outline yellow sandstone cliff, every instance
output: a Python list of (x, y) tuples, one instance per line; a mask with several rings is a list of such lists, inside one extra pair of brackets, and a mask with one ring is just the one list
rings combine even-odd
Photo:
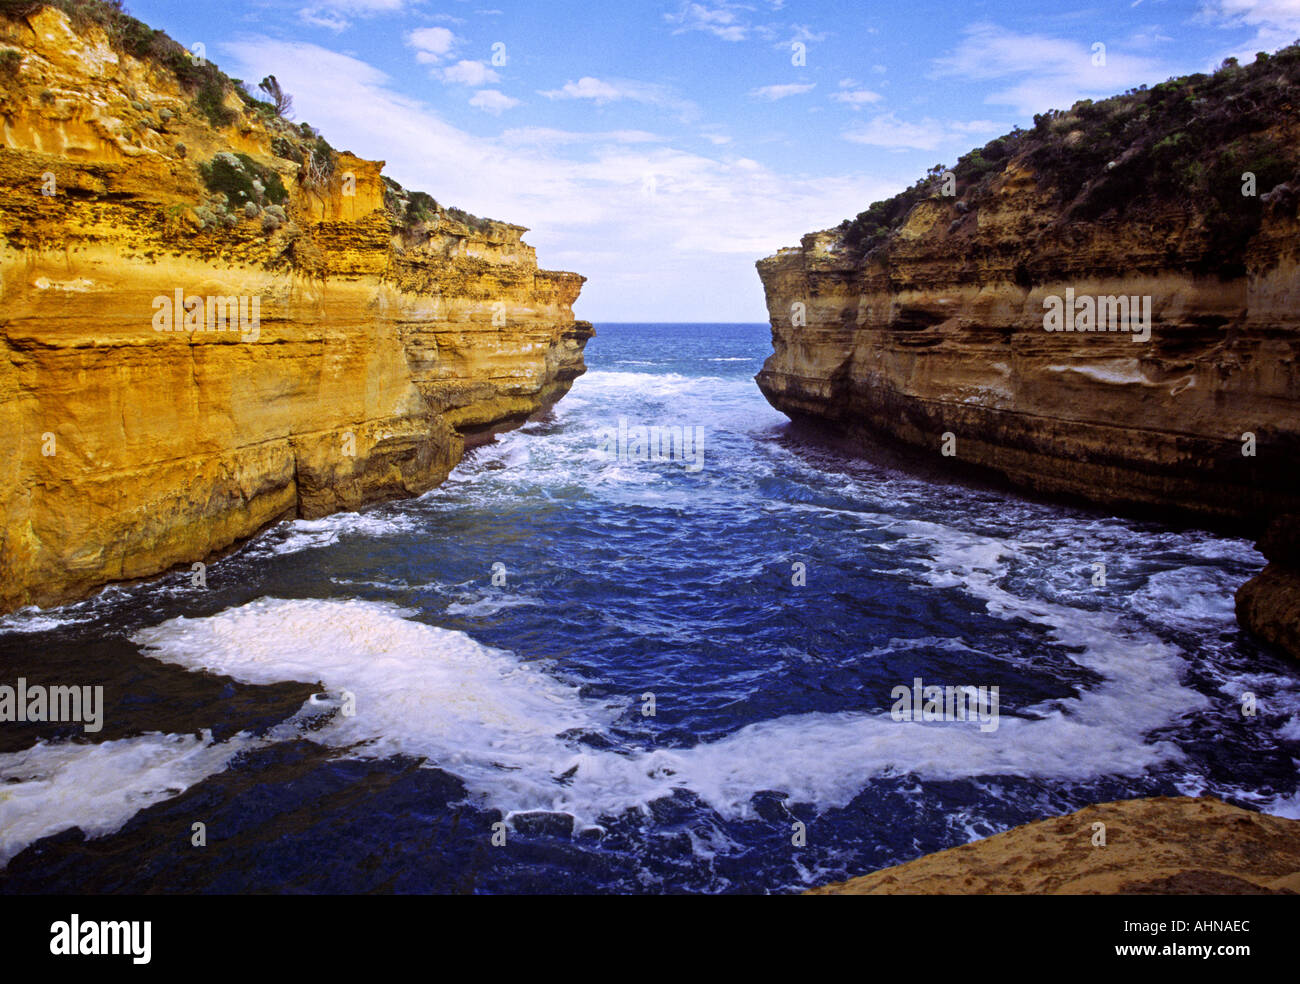
[[(953, 202), (927, 200), (915, 206), (887, 256), (858, 260), (839, 248), (835, 231), (805, 236), (802, 245), (758, 262), (773, 328), (774, 351), (759, 374), (758, 383), (772, 404), (789, 415), (836, 423), (860, 434), (883, 435), (941, 456), (945, 431), (954, 434), (955, 460), (992, 469), (1021, 485), (1044, 492), (1076, 494), (1104, 504), (1156, 506), (1171, 516), (1242, 521), (1260, 529), (1271, 517), (1300, 505), (1300, 489), (1294, 480), (1300, 435), (1300, 229), (1294, 212), (1269, 218), (1245, 275), (1227, 280), (1186, 272), (1165, 259), (1169, 244), (1140, 229), (1108, 224), (1043, 233), (1055, 220), (1053, 205), (1042, 200), (1032, 173), (1014, 163), (994, 183), (991, 200), (965, 221)], [(1154, 314), (1150, 341), (1136, 342), (1130, 333), (1047, 332), (1043, 299), (1070, 290), (1079, 296), (1150, 295)], [(1017, 267), (1040, 262), (1045, 274), (1017, 284)], [(1246, 434), (1254, 435), (1253, 455), (1242, 454)]]
[[(109, 581), (147, 576), (212, 555), (286, 516), (311, 517), (428, 490), (444, 479), (470, 442), (527, 418), (562, 396), (585, 369), (581, 352), (593, 330), (571, 312), (584, 277), (539, 269), (519, 226), (480, 220), (409, 195), (380, 176), (382, 165), (341, 153), (240, 95), (209, 70), (206, 94), (153, 58), (132, 56), (101, 24), (74, 23), (60, 10), (43, 8), (0, 24), (0, 191), (0, 515), (0, 609), (65, 602)], [(218, 164), (252, 197), (214, 191), (208, 178)], [(154, 48), (175, 54), (175, 44), (131, 21)], [(186, 324), (184, 307), (193, 299), (203, 308)]]

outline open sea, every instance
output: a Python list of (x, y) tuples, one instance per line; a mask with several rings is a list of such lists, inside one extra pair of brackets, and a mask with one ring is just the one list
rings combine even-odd
[[(585, 374), (546, 416), (471, 452), (443, 486), (415, 500), (271, 528), (208, 568), (203, 588), (184, 570), (54, 610), (27, 610), (0, 620), (0, 683), (104, 686), (104, 727), (90, 735), (79, 724), (0, 724), (0, 892), (168, 892), (789, 893), (859, 874), (1099, 801), (1163, 794), (1213, 794), (1240, 806), (1300, 818), (1300, 674), (1237, 630), (1231, 595), (1264, 561), (1248, 541), (1027, 498), (858, 456), (837, 441), (797, 429), (765, 402), (752, 379), (771, 347), (767, 325), (598, 325)], [(998, 687), (997, 722), (896, 720), (894, 689), (921, 685)], [(680, 428), (693, 439), (684, 460), (640, 460), (634, 436), (649, 427)]]

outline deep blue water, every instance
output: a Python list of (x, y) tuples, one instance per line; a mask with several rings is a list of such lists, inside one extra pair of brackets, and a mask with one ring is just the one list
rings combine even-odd
[[(751, 379), (771, 347), (766, 325), (604, 325), (586, 351), (590, 371), (549, 415), (470, 454), (444, 486), (416, 500), (272, 529), (209, 568), (203, 589), (184, 571), (50, 612), (25, 611), (0, 623), (0, 680), (105, 686), (105, 728), (94, 736), (73, 725), (0, 724), (0, 891), (345, 892), (787, 892), (854, 875), (1090, 803), (1142, 795), (1208, 792), (1252, 808), (1299, 816), (1300, 684), (1293, 669), (1240, 634), (1232, 617), (1231, 592), (1263, 562), (1246, 541), (1043, 502), (874, 462), (829, 439), (796, 430), (766, 404)], [(999, 723), (894, 721), (893, 689), (923, 683), (999, 687)], [(702, 428), (702, 460), (645, 462), (601, 448), (623, 417), (627, 426)], [(1258, 714), (1241, 714), (1245, 691), (1256, 695)], [(206, 847), (192, 845), (194, 823), (206, 825)], [(1106, 564), (1106, 584), (1094, 584), (1094, 563)]]

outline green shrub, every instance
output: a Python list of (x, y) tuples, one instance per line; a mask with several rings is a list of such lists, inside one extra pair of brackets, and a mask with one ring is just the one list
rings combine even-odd
[(385, 208), (398, 229), (409, 235), (416, 231), (417, 227), (443, 216), (480, 233), (492, 226), (492, 220), (476, 216), (457, 208), (447, 208), (439, 204), (432, 196), (420, 191), (406, 191), (398, 182), (383, 176)]
[[(1282, 182), (1300, 179), (1300, 150), (1290, 144), (1277, 145), (1268, 133), (1293, 115), (1300, 100), (1300, 46), (1299, 42), (1269, 55), (1262, 53), (1247, 67), (1228, 59), (1214, 74), (1200, 73), (1134, 89), (1109, 99), (1077, 101), (1070, 109), (1035, 114), (1033, 130), (1012, 132), (962, 156), (954, 167), (958, 194), (971, 209), (1010, 159), (1019, 159), (1036, 173), (1041, 189), (1058, 199), (1065, 220), (1096, 220), (1110, 213), (1135, 213), (1149, 207), (1165, 212), (1180, 208), (1191, 225), (1203, 224), (1209, 241), (1203, 265), (1228, 276), (1243, 269), (1245, 249), (1258, 230), (1264, 207), (1258, 198)], [(933, 194), (934, 168), (925, 178), (892, 198), (879, 202), (840, 226), (842, 244), (861, 255), (887, 244), (917, 202)], [(1242, 175), (1246, 170), (1256, 174), (1257, 196), (1242, 196)]]
[(0, 49), (0, 78), (13, 79), (17, 77), (23, 58), (21, 52), (15, 49)]
[(214, 128), (220, 129), (231, 124), (239, 115), (224, 104), (226, 90), (219, 80), (210, 77), (203, 80), (195, 96), (195, 107), (207, 118)]
[(258, 163), (248, 155), (222, 152), (214, 156), (212, 160), (199, 165), (200, 175), (209, 191), (215, 194), (224, 194), (228, 206), (233, 209), (243, 208), (246, 203), (254, 203), (260, 208), (270, 204), (282, 206), (287, 202), (289, 196), (278, 173)]
[(409, 203), (406, 210), (407, 221), (412, 225), (430, 221), (437, 216), (439, 209), (437, 201), (427, 193), (416, 191), (410, 193)]
[(336, 154), (331, 145), (322, 137), (317, 135), (308, 148), (309, 161), (313, 172), (323, 178), (327, 178), (333, 174)]
[(0, 0), (0, 15), (12, 19), (24, 18), (44, 7), (54, 7), (66, 13), (77, 28), (83, 29), (91, 24), (95, 24), (107, 30), (111, 35), (122, 18), (126, 16), (122, 8), (122, 0)]
[(242, 80), (232, 79), (235, 91), (245, 106), (268, 118), (275, 116), (275, 106), (259, 98), (247, 90)]

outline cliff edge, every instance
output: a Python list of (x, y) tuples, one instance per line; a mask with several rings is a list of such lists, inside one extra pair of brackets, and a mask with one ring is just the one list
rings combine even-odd
[(581, 351), (594, 332), (571, 311), (585, 278), (540, 269), (520, 226), (473, 217), (382, 177), (382, 164), (337, 151), (306, 123), (297, 125), (161, 33), (101, 2), (4, 0), (0, 7), (0, 308), (0, 609), (65, 602), (108, 582), (148, 576), (213, 555), (283, 517), (311, 517), (425, 491), (443, 481), (470, 443), (531, 416), (562, 396), (585, 368)]

